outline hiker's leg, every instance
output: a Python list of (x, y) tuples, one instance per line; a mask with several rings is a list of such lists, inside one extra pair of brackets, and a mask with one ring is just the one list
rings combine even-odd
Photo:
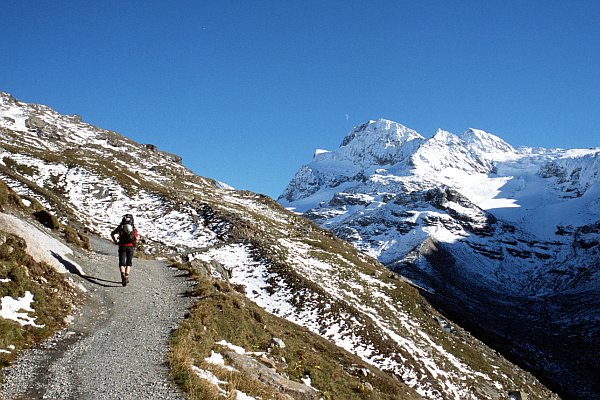
[(127, 255), (127, 251), (126, 247), (122, 246), (119, 246), (119, 252), (118, 250), (119, 260), (119, 267), (121, 278), (122, 285), (125, 286), (127, 282), (126, 281), (126, 272)]
[(125, 274), (125, 282), (128, 283), (129, 281), (129, 275), (132, 264), (132, 262), (134, 251), (134, 247), (130, 246), (132, 247), (127, 247), (126, 252)]
[(120, 270), (121, 282), (123, 286), (125, 286), (127, 282), (125, 270), (125, 266), (120, 266)]
[(132, 262), (134, 253), (134, 248), (132, 247), (127, 247), (126, 250), (126, 259), (124, 264), (126, 268), (126, 273), (129, 273), (130, 267), (132, 266)]
[(123, 273), (124, 273), (125, 265), (126, 267), (127, 255), (126, 248), (123, 246), (119, 246), (118, 254), (119, 260), (119, 264), (120, 272)]

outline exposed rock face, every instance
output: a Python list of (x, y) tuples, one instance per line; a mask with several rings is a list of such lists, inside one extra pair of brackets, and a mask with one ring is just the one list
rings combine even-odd
[(45, 121), (38, 117), (34, 116), (30, 117), (25, 120), (25, 126), (30, 129), (35, 130), (41, 129), (45, 128), (48, 124)]
[(256, 376), (269, 387), (276, 388), (281, 392), (289, 396), (290, 399), (301, 400), (308, 400), (319, 399), (320, 395), (312, 388), (304, 384), (290, 380), (282, 376), (270, 368), (258, 361), (248, 356), (238, 354), (230, 351), (225, 353), (226, 358), (234, 368), (247, 373), (252, 376)]
[(178, 164), (182, 164), (182, 158), (179, 156), (172, 153), (167, 152), (159, 150), (155, 145), (151, 144), (146, 144), (145, 147), (157, 154), (161, 155), (167, 159)]
[[(600, 307), (585, 307), (584, 315), (568, 312), (558, 294), (591, 300), (600, 295), (600, 233), (598, 229), (600, 222), (600, 148), (575, 150), (515, 148), (498, 137), (480, 130), (470, 129), (460, 136), (439, 129), (432, 138), (426, 139), (408, 128), (390, 121), (369, 121), (351, 131), (337, 150), (317, 154), (312, 162), (302, 167), (279, 198), (281, 204), (295, 209), (413, 281), (431, 301), (460, 321), (491, 340), (494, 345), (533, 367), (567, 394), (579, 391), (577, 396), (600, 396), (600, 387), (593, 382), (588, 370), (572, 359), (572, 352), (600, 341), (600, 323), (594, 322), (591, 330), (581, 328), (600, 319)], [(581, 342), (577, 347), (566, 348), (543, 338), (549, 324), (556, 328), (557, 337), (577, 337)], [(600, 371), (599, 361), (582, 352), (579, 357)], [(512, 317), (529, 328), (516, 331), (509, 325)], [(508, 303), (495, 321), (488, 319), (490, 312)], [(523, 312), (525, 304), (535, 304), (543, 313)], [(538, 354), (549, 352), (559, 361), (551, 363)], [(518, 340), (519, 346), (505, 344)]]
[(196, 259), (191, 261), (191, 266), (197, 271), (204, 276), (207, 277), (215, 276), (227, 281), (231, 276), (231, 270), (227, 268), (217, 261), (215, 260), (205, 261)]

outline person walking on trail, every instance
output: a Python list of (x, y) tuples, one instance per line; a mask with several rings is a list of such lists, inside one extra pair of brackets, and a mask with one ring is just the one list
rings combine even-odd
[(121, 223), (111, 232), (111, 237), (114, 243), (119, 246), (118, 254), (119, 258), (119, 267), (121, 275), (122, 285), (125, 286), (129, 283), (129, 275), (136, 244), (138, 239), (138, 230), (135, 228), (133, 215), (129, 214), (125, 214), (122, 219)]

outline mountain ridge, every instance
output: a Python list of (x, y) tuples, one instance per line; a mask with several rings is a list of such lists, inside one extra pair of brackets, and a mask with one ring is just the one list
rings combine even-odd
[[(524, 390), (534, 399), (557, 398), (532, 376), (508, 362), (433, 309), (406, 281), (312, 222), (287, 211), (270, 198), (249, 192), (223, 189), (216, 181), (197, 176), (180, 164), (181, 160), (108, 131), (85, 124), (78, 118), (62, 116), (48, 108), (19, 102), (5, 95), (0, 95), (0, 176), (18, 195), (36, 199), (59, 221), (106, 238), (123, 213), (134, 213), (143, 241), (139, 251), (148, 255), (176, 257), (199, 279), (198, 297), (205, 300), (192, 309), (180, 337), (194, 339), (175, 368), (178, 378), (185, 382), (198, 381), (198, 365), (210, 370), (205, 361), (213, 353), (223, 353), (222, 340), (251, 349), (266, 349), (265, 338), (277, 332), (291, 332), (302, 339), (295, 342), (289, 337), (286, 349), (278, 351), (285, 361), (264, 356), (280, 372), (299, 382), (308, 377), (317, 390), (338, 398), (393, 398), (394, 389), (414, 398), (443, 399), (498, 399), (517, 387)], [(289, 322), (279, 328), (265, 324), (271, 317)], [(206, 315), (219, 315), (220, 325), (207, 320)], [(238, 326), (247, 326), (248, 330), (238, 334)], [(343, 380), (331, 380), (331, 376), (344, 376)], [(212, 306), (212, 298), (223, 300)], [(324, 341), (312, 339), (314, 334)]]
[[(483, 336), (493, 338), (498, 348), (523, 364), (531, 365), (562, 393), (592, 399), (599, 390), (590, 371), (600, 367), (583, 349), (597, 341), (600, 335), (600, 309), (584, 303), (594, 304), (593, 296), (600, 292), (599, 232), (600, 213), (597, 208), (600, 196), (600, 148), (584, 149), (534, 149), (523, 147), (516, 149), (497, 136), (473, 128), (458, 136), (440, 129), (430, 139), (420, 139), (419, 145), (404, 154), (401, 149), (386, 149), (387, 154), (399, 154), (385, 165), (378, 163), (364, 164), (363, 159), (347, 160), (344, 146), (327, 153), (327, 162), (317, 157), (300, 169), (278, 200), (284, 206), (295, 209), (353, 244), (360, 250), (378, 259), (391, 269), (411, 279), (432, 303)], [(543, 337), (527, 340), (529, 329), (516, 334), (510, 332), (510, 316), (543, 332), (545, 323), (552, 325), (560, 333), (555, 341), (544, 343)], [(372, 133), (373, 150), (378, 151), (379, 136), (385, 138), (401, 125), (387, 121), (388, 132), (379, 132), (381, 124), (370, 122), (355, 129)], [(586, 363), (582, 368), (569, 354), (549, 347), (559, 346), (558, 339), (569, 335), (580, 338), (573, 348)], [(509, 310), (499, 323), (485, 317), (488, 327), (476, 321), (504, 303), (513, 306), (515, 315)], [(577, 316), (559, 310), (572, 310), (572, 305), (558, 299), (560, 293), (575, 295), (585, 312)], [(534, 359), (545, 351), (563, 359), (570, 367), (550, 366)], [(528, 302), (544, 312), (541, 320), (523, 306)], [(515, 347), (532, 347), (531, 351), (511, 348), (511, 341), (520, 341)], [(572, 369), (571, 377), (564, 379), (563, 368)], [(476, 286), (482, 290), (470, 290), (468, 286)], [(470, 318), (463, 311), (470, 308)], [(573, 382), (559, 383), (572, 378)]]

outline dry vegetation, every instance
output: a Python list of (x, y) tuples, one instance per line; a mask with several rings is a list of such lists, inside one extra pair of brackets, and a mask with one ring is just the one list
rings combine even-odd
[[(297, 382), (306, 377), (310, 377), (313, 386), (319, 389), (323, 399), (406, 399), (419, 398), (412, 390), (394, 378), (366, 364), (359, 358), (332, 344), (323, 338), (285, 320), (267, 313), (239, 293), (226, 282), (211, 280), (197, 274), (188, 268), (198, 283), (196, 291), (199, 300), (191, 311), (189, 316), (173, 335), (169, 357), (173, 380), (184, 389), (191, 399), (205, 399), (215, 395), (214, 387), (196, 376), (190, 367), (194, 365), (210, 370), (222, 380), (229, 382), (229, 392), (238, 389), (252, 396), (267, 399), (278, 399), (281, 395), (252, 377), (230, 372), (205, 362), (205, 358), (211, 356), (211, 351), (222, 352), (226, 349), (215, 343), (224, 340), (253, 352), (267, 352), (269, 365), (279, 373)], [(270, 347), (270, 342), (273, 337), (281, 338), (285, 344), (285, 348)]]
[[(5, 232), (0, 228), (0, 279), (6, 280), (0, 284), (0, 298), (8, 296), (16, 299), (25, 295), (27, 291), (32, 292), (34, 300), (33, 305), (35, 312), (28, 315), (36, 318), (36, 324), (45, 326), (40, 328), (27, 325), (23, 327), (15, 321), (0, 318), (0, 349), (6, 349), (9, 345), (16, 348), (10, 353), (0, 353), (0, 367), (5, 366), (14, 359), (19, 350), (40, 342), (65, 325), (64, 318), (71, 312), (73, 305), (79, 301), (79, 296), (72, 286), (67, 283), (62, 275), (49, 265), (37, 262), (27, 253), (25, 241), (19, 237)], [(9, 211), (20, 214), (25, 218), (27, 214), (41, 206), (36, 202), (30, 207), (25, 206), (20, 197), (0, 180), (0, 211)]]

